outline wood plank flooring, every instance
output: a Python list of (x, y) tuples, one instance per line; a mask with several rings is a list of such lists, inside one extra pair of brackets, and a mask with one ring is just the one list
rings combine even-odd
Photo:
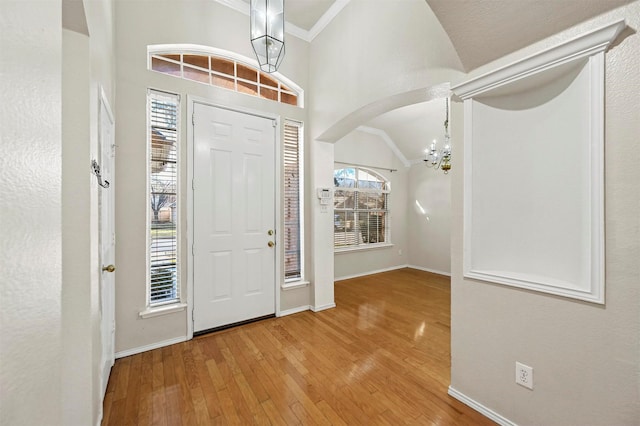
[(338, 282), (334, 285), (337, 308), (316, 313), (305, 312), (281, 318), (270, 319), (199, 337), (191, 341), (116, 360), (104, 403), (103, 425), (393, 425), (409, 424), (430, 425), (493, 425), (492, 421), (447, 395), (450, 370), (450, 291), (448, 278), (411, 269), (400, 270)]

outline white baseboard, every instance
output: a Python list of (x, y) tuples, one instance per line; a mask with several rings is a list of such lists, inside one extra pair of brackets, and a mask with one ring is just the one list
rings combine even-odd
[(401, 269), (408, 267), (408, 265), (404, 264), (402, 265), (397, 265), (392, 267), (376, 270), (369, 271), (362, 273), (345, 276), (334, 278), (334, 282), (344, 280), (361, 277), (379, 273), (386, 272), (394, 270)]
[(308, 311), (306, 310), (311, 310), (311, 306), (309, 305), (304, 305), (302, 306), (286, 310), (281, 310), (278, 316), (281, 317), (294, 314), (301, 312)]
[(446, 276), (451, 277), (451, 273), (432, 269), (419, 266), (415, 265), (407, 265), (407, 267), (423, 271)]
[(318, 312), (336, 307), (336, 305), (335, 303), (331, 303), (329, 304), (317, 306), (311, 306), (308, 308), (314, 312)]
[(116, 359), (125, 357), (156, 349), (163, 347), (172, 345), (178, 343), (184, 342), (188, 340), (187, 336), (184, 336), (176, 338), (167, 340), (151, 344), (122, 351), (115, 354)]
[(504, 417), (492, 410), (472, 399), (450, 386), (449, 385), (448, 392), (449, 395), (475, 410), (502, 426), (517, 426), (517, 424)]

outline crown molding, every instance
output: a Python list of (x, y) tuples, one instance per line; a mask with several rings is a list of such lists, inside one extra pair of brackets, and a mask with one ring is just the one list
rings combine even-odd
[(402, 163), (407, 168), (411, 166), (411, 164), (402, 153), (395, 143), (388, 134), (384, 131), (380, 129), (367, 126), (358, 126), (356, 130), (375, 135), (379, 137), (384, 140), (389, 147), (396, 156)]
[[(300, 39), (310, 43), (315, 37), (319, 35), (322, 31), (338, 14), (351, 0), (336, 0), (309, 31), (303, 29), (285, 20), (285, 32)], [(217, 2), (239, 12), (249, 16), (250, 14), (250, 4), (242, 0), (214, 0)]]
[(451, 90), (463, 100), (468, 99), (480, 94), (491, 91), (497, 88), (523, 79), (558, 66), (591, 56), (606, 50), (626, 26), (624, 19), (613, 23), (577, 37), (563, 43), (509, 64), (452, 87)]

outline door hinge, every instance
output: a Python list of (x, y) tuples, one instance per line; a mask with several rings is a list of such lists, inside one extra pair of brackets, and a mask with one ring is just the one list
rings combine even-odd
[(195, 179), (192, 178), (192, 190), (195, 190)]
[(195, 321), (195, 317), (193, 308), (191, 312), (192, 314), (192, 323), (196, 322)]
[(195, 125), (195, 113), (192, 113), (192, 125)]
[(272, 123), (272, 125), (274, 128), (277, 127), (277, 120), (273, 120)]
[(195, 255), (195, 251), (194, 244), (192, 244), (192, 255)]

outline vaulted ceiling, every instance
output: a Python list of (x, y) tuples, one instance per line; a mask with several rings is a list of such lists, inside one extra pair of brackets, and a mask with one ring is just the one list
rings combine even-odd
[[(470, 71), (593, 17), (636, 0), (425, 0), (438, 19), (451, 40), (465, 70)], [(428, 103), (417, 104), (386, 113), (363, 125), (384, 131), (395, 143), (406, 159), (410, 161), (421, 157), (423, 151), (434, 138), (441, 138), (443, 133), (444, 109), (442, 102), (433, 101)], [(285, 13), (287, 22), (292, 25), (293, 34), (311, 41), (350, 0), (290, 0), (285, 0)], [(243, 1), (248, 4), (251, 0), (216, 0), (226, 4)], [(398, 2), (398, 7), (402, 7), (402, 2)], [(369, 0), (351, 0), (356, 1), (373, 1)]]

